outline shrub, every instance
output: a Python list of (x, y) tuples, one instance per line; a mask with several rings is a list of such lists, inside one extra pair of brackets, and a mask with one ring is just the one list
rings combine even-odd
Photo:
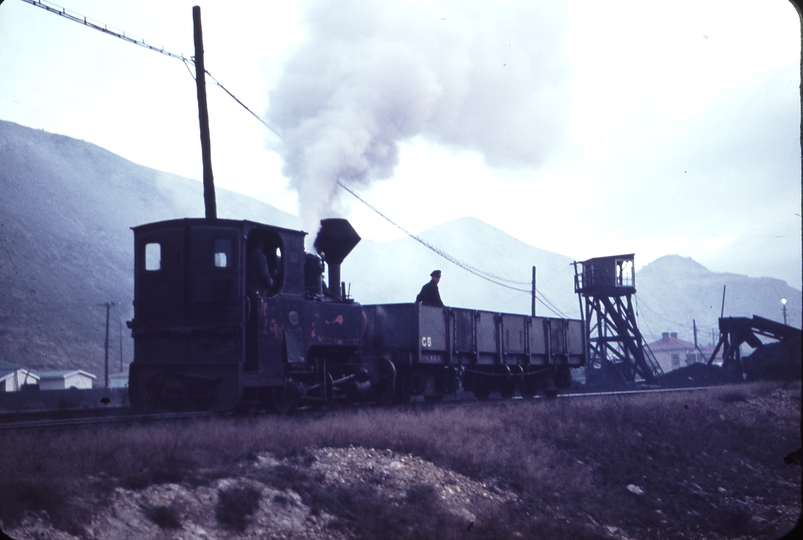
[(144, 508), (144, 513), (147, 518), (162, 529), (181, 529), (182, 527), (179, 512), (175, 507), (171, 506), (157, 505), (159, 506), (148, 507)]
[(222, 489), (218, 491), (218, 500), (215, 514), (218, 521), (221, 525), (234, 529), (241, 532), (245, 530), (251, 516), (258, 508), (261, 496), (260, 492), (252, 486), (235, 486), (227, 489)]

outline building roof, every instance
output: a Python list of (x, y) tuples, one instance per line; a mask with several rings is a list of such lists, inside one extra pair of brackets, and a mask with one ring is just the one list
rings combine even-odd
[(27, 369), (12, 363), (0, 360), (0, 380), (4, 379), (16, 372), (21, 370), (25, 372), (27, 377), (30, 377), (38, 380), (40, 377), (31, 372)]
[(89, 373), (82, 370), (62, 370), (44, 371), (40, 371), (36, 374), (39, 375), (40, 380), (53, 379), (65, 379), (69, 376), (76, 374), (81, 374), (85, 376), (89, 377), (93, 379), (98, 379), (95, 375)]
[(648, 344), (648, 346), (653, 352), (660, 351), (691, 350), (695, 350), (695, 345), (687, 341), (678, 338), (676, 333), (672, 333), (664, 332), (661, 339)]

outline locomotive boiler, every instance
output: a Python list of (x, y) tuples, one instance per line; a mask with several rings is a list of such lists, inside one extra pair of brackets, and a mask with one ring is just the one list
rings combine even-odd
[[(449, 307), (437, 308), (414, 303), (362, 305), (349, 298), (340, 279), (340, 264), (361, 239), (345, 219), (324, 219), (314, 244), (317, 254), (304, 251), (305, 232), (243, 220), (189, 218), (158, 222), (134, 227), (135, 257), (134, 319), (128, 323), (134, 340), (134, 360), (130, 366), (129, 397), (133, 406), (144, 409), (195, 410), (233, 410), (239, 408), (271, 408), (285, 413), (301, 403), (328, 403), (339, 401), (405, 402), (415, 395), (432, 402), (463, 389), (484, 400), (494, 391), (510, 398), (517, 390), (526, 398), (541, 390), (550, 395), (570, 384), (570, 369), (584, 365), (586, 348), (582, 321), (529, 316)], [(268, 286), (253, 290), (257, 270), (252, 258), (263, 256), (270, 277)], [(329, 283), (322, 278), (326, 268)]]

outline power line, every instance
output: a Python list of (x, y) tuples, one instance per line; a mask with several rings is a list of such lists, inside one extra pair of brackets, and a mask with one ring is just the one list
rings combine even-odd
[(430, 243), (401, 226), (357, 194), (338, 179), (337, 183), (340, 187), (349, 193), (380, 216), (413, 239), (445, 259), (477, 276), (505, 287), (517, 291), (530, 293), (530, 289), (523, 289), (507, 285), (527, 285), (531, 283), (527, 282), (521, 282), (512, 280), (489, 273), (463, 262)]
[(283, 138), (276, 129), (271, 126), (255, 113), (224, 86), (211, 74), (208, 70), (205, 70), (206, 73), (215, 83), (218, 86), (222, 89), (233, 99), (254, 117), (278, 137), (283, 140)]
[(22, 0), (22, 1), (44, 9), (50, 12), (86, 26), (131, 43), (168, 56), (185, 61), (190, 60), (181, 53), (172, 52), (162, 47), (147, 43), (144, 39), (138, 38), (128, 35), (123, 31), (110, 28), (105, 24), (91, 20), (86, 17), (68, 10), (60, 6), (39, 0)]
[[(394, 221), (388, 216), (375, 207), (339, 180), (336, 182), (339, 186), (391, 224), (403, 232), (411, 238), (450, 262), (463, 269), (485, 280), (500, 286), (516, 291), (531, 294), (531, 289), (523, 289), (512, 285), (529, 285), (529, 282), (522, 282), (513, 280), (492, 274), (481, 270), (460, 260), (431, 244), (419, 236), (416, 235)], [(559, 309), (541, 294), (536, 291), (536, 299), (540, 301), (544, 307), (561, 317), (568, 318)]]
[[(140, 38), (128, 35), (123, 31), (110, 28), (106, 24), (94, 21), (82, 15), (70, 11), (60, 6), (39, 0), (22, 0), (22, 1), (44, 9), (50, 12), (91, 28), (125, 41), (182, 61), (194, 78), (188, 64), (195, 64), (194, 57), (189, 57), (181, 53), (170, 51), (161, 46), (153, 45)], [(281, 134), (256, 114), (212, 75), (206, 68), (205, 73), (227, 94), (277, 136), (281, 138)]]

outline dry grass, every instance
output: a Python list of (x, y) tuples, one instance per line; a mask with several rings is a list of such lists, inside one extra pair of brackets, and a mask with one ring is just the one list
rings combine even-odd
[[(135, 489), (166, 482), (200, 485), (231, 474), (234, 467), (264, 451), (304, 461), (307, 447), (363, 446), (416, 454), (437, 464), (517, 492), (525, 504), (503, 509), (471, 533), (480, 539), (536, 529), (547, 538), (581, 538), (581, 530), (559, 532), (546, 517), (558, 513), (666, 538), (684, 531), (773, 538), (787, 531), (791, 524), (751, 521), (740, 504), (750, 499), (768, 507), (800, 500), (800, 469), (784, 465), (783, 456), (800, 447), (799, 418), (800, 383), (792, 393), (795, 403), (762, 407), (755, 404), (773, 398), (779, 384), (758, 384), (712, 388), (704, 392), (525, 402), (495, 402), (394, 409), (366, 408), (282, 417), (264, 416), (127, 427), (83, 428), (67, 431), (0, 433), (0, 518), (6, 527), (15, 525), (26, 512), (45, 513), (55, 526), (78, 534), (116, 485)], [(311, 506), (337, 515), (363, 538), (379, 538), (389, 530), (399, 531), (399, 538), (416, 538), (423, 529), (442, 538), (451, 538), (458, 525), (445, 522), (427, 485), (410, 489), (404, 509), (378, 508), (369, 486), (347, 493), (321, 492), (313, 478), (277, 466), (268, 481), (279, 489), (292, 488)], [(220, 494), (217, 520), (241, 531), (259, 494), (232, 491)], [(150, 519), (164, 528), (181, 527), (178, 517), (171, 509), (152, 509)], [(646, 493), (638, 497), (625, 489), (632, 483)]]

